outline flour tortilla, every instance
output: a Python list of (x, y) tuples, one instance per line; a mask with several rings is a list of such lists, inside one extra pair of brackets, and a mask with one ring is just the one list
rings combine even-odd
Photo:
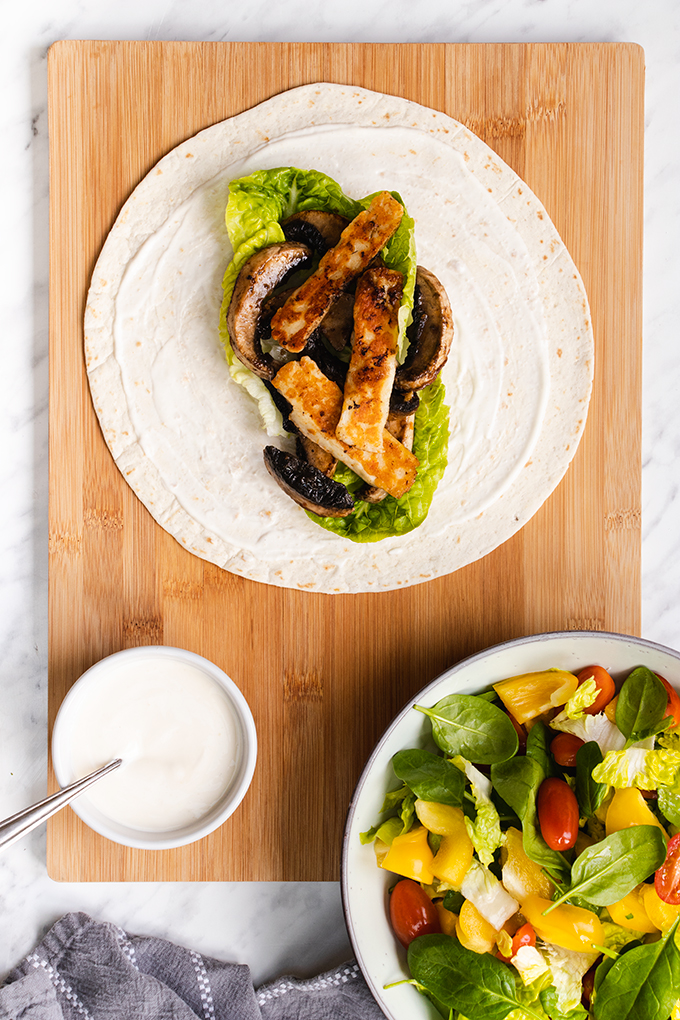
[[(587, 298), (579, 274), (541, 203), (509, 167), (475, 135), (445, 115), (399, 98), (350, 87), (322, 83), (292, 90), (196, 135), (166, 155), (133, 192), (112, 228), (93, 273), (85, 314), (86, 364), (93, 400), (107, 444), (121, 472), (157, 522), (191, 552), (232, 572), (269, 584), (329, 593), (387, 590), (419, 583), (453, 571), (489, 553), (519, 530), (541, 506), (565, 473), (582, 436), (592, 384), (593, 342)], [(415, 221), (418, 260), (442, 280), (451, 298), (456, 332), (452, 354), (443, 373), (451, 415), (450, 462), (425, 523), (408, 535), (371, 544), (356, 544), (318, 527), (279, 489), (263, 467), (262, 449), (269, 442), (252, 399), (231, 379), (218, 335), (221, 279), (232, 253), (223, 223), (229, 181), (250, 171), (286, 165), (318, 169), (334, 177), (353, 199), (383, 188), (400, 191)]]

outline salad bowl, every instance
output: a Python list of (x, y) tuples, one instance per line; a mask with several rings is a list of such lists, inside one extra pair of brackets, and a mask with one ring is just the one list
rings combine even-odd
[(360, 834), (369, 830), (380, 816), (386, 792), (399, 786), (390, 763), (397, 751), (417, 747), (435, 750), (428, 718), (412, 708), (415, 703), (429, 707), (450, 694), (478, 694), (503, 679), (525, 673), (555, 668), (577, 673), (588, 665), (601, 665), (620, 683), (636, 666), (644, 666), (664, 676), (675, 689), (680, 689), (680, 652), (640, 638), (612, 633), (584, 631), (567, 631), (535, 635), (503, 643), (462, 660), (426, 686), (403, 708), (384, 733), (365, 766), (349, 807), (343, 843), (342, 872), (342, 896), (346, 923), (356, 959), (377, 1002), (389, 1020), (436, 1020), (440, 1015), (433, 1005), (410, 984), (401, 983), (410, 977), (405, 951), (395, 938), (388, 920), (388, 893), (398, 876), (377, 867), (373, 846), (361, 844)]

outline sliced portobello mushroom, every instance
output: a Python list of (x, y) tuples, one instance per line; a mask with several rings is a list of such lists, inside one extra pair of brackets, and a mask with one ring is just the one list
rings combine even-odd
[(299, 431), (297, 427), (290, 419), (290, 414), (292, 410), (292, 406), (288, 401), (276, 388), (269, 380), (264, 380), (265, 385), (272, 398), (274, 404), (281, 414), (283, 427), (286, 432), (293, 434), (298, 435)]
[(428, 385), (434, 381), (447, 360), (453, 336), (453, 321), (448, 296), (438, 279), (429, 270), (417, 266), (413, 320), (407, 332), (410, 344), (405, 362), (396, 371), (395, 388), (403, 392), (416, 391)]
[(316, 332), (321, 332), (335, 350), (340, 351), (350, 343), (352, 337), (354, 321), (353, 317), (354, 301), (354, 293), (344, 292), (338, 297), (336, 301), (330, 308), (322, 320)]
[(227, 314), (227, 327), (234, 352), (241, 362), (262, 379), (272, 379), (278, 367), (270, 355), (263, 353), (258, 332), (258, 323), (264, 302), (274, 289), (280, 285), (291, 272), (302, 267), (311, 258), (311, 249), (304, 244), (286, 241), (266, 247), (249, 258), (239, 272)]
[(337, 459), (331, 454), (323, 449), (310, 439), (299, 432), (294, 425), (293, 426), (299, 434), (296, 443), (296, 453), (299, 458), (306, 461), (316, 468), (329, 478), (333, 476), (338, 463)]
[(285, 236), (287, 240), (301, 242), (321, 254), (338, 243), (342, 232), (350, 221), (339, 214), (318, 210), (299, 211), (283, 221), (281, 225)]
[(420, 399), (416, 391), (411, 391), (405, 392), (393, 387), (390, 397), (390, 402), (389, 409), (390, 415), (403, 418), (414, 414), (419, 406)]
[(340, 517), (349, 515), (354, 507), (354, 499), (344, 485), (333, 480), (309, 463), (291, 454), (272, 446), (266, 446), (264, 450), (264, 461), (269, 472), (283, 490), (297, 503), (305, 509), (322, 516)]

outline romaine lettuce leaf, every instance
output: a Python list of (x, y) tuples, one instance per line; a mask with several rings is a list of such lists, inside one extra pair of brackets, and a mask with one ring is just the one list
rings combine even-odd
[(585, 714), (585, 709), (591, 706), (595, 701), (597, 697), (598, 691), (594, 678), (590, 678), (580, 684), (575, 693), (568, 700), (564, 707), (563, 711), (570, 720), (578, 720), (583, 718)]
[(504, 837), (501, 831), (498, 810), (491, 800), (492, 784), (474, 765), (458, 754), (452, 760), (453, 764), (463, 771), (471, 785), (471, 794), (474, 800), (477, 814), (475, 820), (465, 817), (465, 826), (476, 853), (482, 863), (488, 866), (493, 862), (495, 852), (504, 842)]
[(609, 751), (602, 762), (593, 771), (593, 780), (618, 788), (635, 787), (639, 789), (652, 790), (662, 785), (673, 787), (676, 782), (680, 782), (680, 752), (666, 749), (648, 750), (642, 747), (632, 747), (621, 751)]
[(550, 727), (557, 730), (574, 734), (585, 742), (593, 741), (597, 742), (604, 755), (609, 751), (622, 749), (626, 743), (626, 739), (617, 726), (608, 719), (604, 712), (594, 715), (585, 714), (581, 719), (570, 719), (564, 711), (563, 711), (550, 721)]

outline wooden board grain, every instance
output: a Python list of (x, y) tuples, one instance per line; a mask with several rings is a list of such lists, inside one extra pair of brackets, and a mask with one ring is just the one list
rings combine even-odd
[[(57, 880), (335, 880), (339, 875), (341, 836), (348, 801), (365, 759), (388, 721), (419, 688), (460, 658), (499, 641), (546, 630), (587, 629), (640, 633), (640, 458), (643, 52), (630, 44), (491, 45), (60, 42), (49, 54), (50, 193), (50, 482), (49, 727), (68, 688), (92, 662), (123, 647), (157, 643), (186, 647), (213, 660), (235, 680), (252, 706), (260, 741), (258, 766), (249, 794), (234, 816), (214, 835), (183, 849), (145, 853), (114, 845), (87, 829), (68, 808), (49, 823), (48, 872)], [(284, 590), (244, 580), (191, 556), (155, 523), (127, 486), (107, 451), (89, 397), (83, 359), (82, 317), (91, 268), (121, 205), (153, 164), (180, 141), (285, 89), (318, 80), (394, 93), (443, 111), (472, 128), (518, 172), (545, 204), (582, 274), (590, 300), (596, 344), (596, 378), (587, 431), (564, 481), (524, 529), (488, 557), (451, 575), (407, 590), (361, 595), (329, 596)]]

